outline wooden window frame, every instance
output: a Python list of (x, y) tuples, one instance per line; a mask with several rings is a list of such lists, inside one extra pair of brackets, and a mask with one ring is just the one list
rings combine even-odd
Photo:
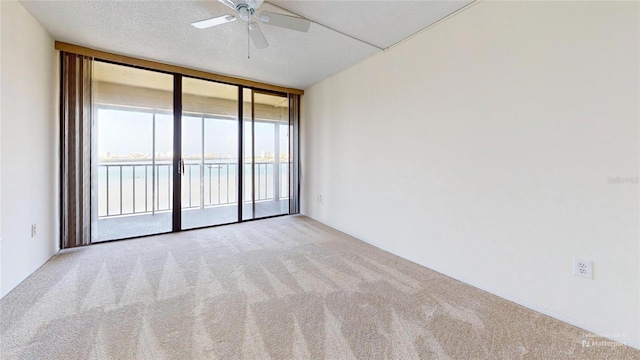
[(55, 49), (61, 51), (90, 57), (111, 62), (163, 72), (214, 81), (227, 84), (241, 86), (254, 89), (289, 94), (304, 95), (304, 91), (299, 89), (284, 87), (260, 82), (231, 76), (217, 74), (164, 63), (111, 53), (80, 46), (57, 41), (55, 43)]

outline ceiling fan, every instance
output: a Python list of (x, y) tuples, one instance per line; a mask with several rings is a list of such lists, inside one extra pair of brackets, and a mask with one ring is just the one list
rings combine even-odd
[(306, 19), (284, 15), (266, 11), (256, 14), (257, 9), (261, 6), (264, 0), (217, 0), (237, 12), (237, 16), (231, 15), (224, 15), (213, 18), (192, 23), (191, 25), (197, 28), (202, 29), (224, 24), (235, 21), (238, 17), (247, 23), (248, 33), (251, 40), (257, 49), (263, 49), (268, 47), (268, 43), (263, 33), (255, 19), (267, 24), (298, 31), (307, 32), (310, 26), (310, 21)]

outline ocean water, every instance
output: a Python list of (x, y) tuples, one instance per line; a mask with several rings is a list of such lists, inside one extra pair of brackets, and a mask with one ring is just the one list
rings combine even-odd
[[(142, 162), (112, 162), (99, 164), (92, 188), (93, 195), (97, 200), (99, 217), (156, 211), (165, 211), (172, 208), (172, 191), (173, 185), (172, 164), (166, 162), (156, 162), (155, 171), (149, 161)], [(184, 172), (182, 176), (181, 195), (182, 208), (194, 208), (220, 205), (237, 202), (238, 164), (231, 161), (205, 161), (204, 166), (196, 161), (186, 162)], [(274, 163), (255, 163), (255, 200), (273, 199), (276, 192), (280, 194), (280, 198), (288, 198), (289, 188), (289, 163), (279, 164), (280, 173), (274, 172)], [(244, 164), (244, 200), (251, 200), (252, 190), (251, 164)], [(278, 183), (279, 191), (275, 188)]]

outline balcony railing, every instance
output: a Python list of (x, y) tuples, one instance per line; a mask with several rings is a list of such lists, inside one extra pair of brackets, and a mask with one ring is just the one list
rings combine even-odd
[[(172, 195), (173, 183), (172, 164), (143, 162), (114, 164), (110, 163), (98, 164), (97, 188), (98, 210), (98, 218), (127, 215), (150, 214), (172, 210)], [(238, 164), (222, 162), (186, 162), (182, 182), (182, 209), (194, 209), (237, 204)], [(277, 164), (278, 172), (274, 173), (276, 164), (269, 162), (255, 162), (255, 201), (274, 201), (287, 199), (289, 191), (289, 163), (285, 162)], [(251, 163), (245, 163), (244, 171), (245, 177), (243, 198), (250, 203), (252, 199)]]

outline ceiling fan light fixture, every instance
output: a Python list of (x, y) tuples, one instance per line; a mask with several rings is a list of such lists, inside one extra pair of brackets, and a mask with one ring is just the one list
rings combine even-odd
[(254, 14), (254, 9), (250, 7), (246, 4), (238, 4), (237, 7), (237, 11), (239, 15), (240, 18), (245, 21), (249, 21), (250, 17)]

